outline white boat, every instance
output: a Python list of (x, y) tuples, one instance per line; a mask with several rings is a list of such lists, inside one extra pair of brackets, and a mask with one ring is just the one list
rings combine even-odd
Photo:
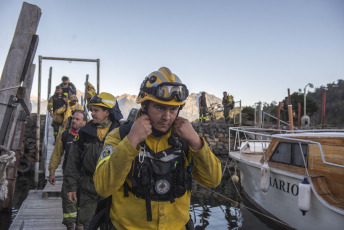
[[(234, 133), (235, 138), (230, 145), (229, 156), (237, 162), (240, 170), (240, 182), (246, 197), (258, 207), (273, 217), (296, 229), (327, 229), (331, 230), (344, 228), (344, 130), (325, 131), (313, 130), (304, 132), (296, 131), (282, 134), (280, 130), (247, 129), (239, 128), (230, 128), (230, 137)], [(301, 184), (305, 177), (309, 183), (305, 181)]]

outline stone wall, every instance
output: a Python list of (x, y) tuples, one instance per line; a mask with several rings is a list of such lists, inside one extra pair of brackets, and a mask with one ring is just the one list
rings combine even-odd
[(192, 122), (192, 125), (197, 133), (200, 135), (198, 136), (204, 137), (210, 148), (215, 155), (227, 155), (229, 150), (229, 127), (234, 125), (227, 124), (220, 120), (221, 121), (216, 121), (214, 122), (208, 121), (205, 123), (196, 122)]
[[(36, 148), (36, 130), (37, 124), (36, 126), (37, 114), (33, 112), (30, 116), (26, 118), (26, 125), (25, 130), (23, 147), (25, 156), (31, 162), (29, 163), (33, 163), (35, 162)], [(40, 118), (40, 150), (42, 150), (42, 144), (43, 142), (45, 125), (46, 115), (41, 115)]]

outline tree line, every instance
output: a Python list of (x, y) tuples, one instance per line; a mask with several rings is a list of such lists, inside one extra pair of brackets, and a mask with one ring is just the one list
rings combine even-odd
[[(343, 97), (344, 93), (344, 80), (338, 78), (337, 82), (329, 83), (325, 86), (323, 85), (317, 88), (315, 88), (314, 92), (306, 92), (306, 114), (310, 117), (312, 126), (315, 127), (321, 126), (323, 92), (326, 91), (325, 116), (324, 123), (326, 127), (338, 127), (336, 128), (344, 127), (344, 107)], [(299, 125), (297, 124), (298, 118), (298, 103), (301, 103), (301, 118), (304, 114), (304, 94), (300, 88), (297, 92), (293, 92), (291, 95), (291, 102), (293, 110), (294, 118), (294, 125)], [(278, 107), (278, 102), (272, 100), (271, 104), (266, 102), (262, 103), (263, 111), (277, 117)], [(254, 120), (254, 107), (248, 106), (242, 109), (243, 122), (249, 123), (249, 122)], [(281, 119), (288, 122), (287, 109), (287, 103), (283, 102), (289, 102), (287, 97), (280, 101), (284, 103), (282, 107), (281, 114)], [(276, 121), (270, 119), (272, 123)], [(267, 119), (269, 122), (269, 117)]]

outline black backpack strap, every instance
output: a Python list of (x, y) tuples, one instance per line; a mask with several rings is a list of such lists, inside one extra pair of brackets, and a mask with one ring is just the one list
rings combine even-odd
[(132, 126), (134, 122), (132, 121), (128, 121), (126, 122), (119, 127), (119, 131), (121, 139), (122, 140), (127, 136), (130, 131)]
[(65, 145), (67, 141), (69, 130), (70, 129), (66, 129), (61, 135), (61, 137), (62, 135), (61, 140), (63, 144), (63, 149), (65, 149)]

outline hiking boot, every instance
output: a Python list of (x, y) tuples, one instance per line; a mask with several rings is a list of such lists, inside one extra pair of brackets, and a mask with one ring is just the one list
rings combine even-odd
[(80, 223), (76, 223), (76, 225), (75, 230), (84, 230), (84, 228), (82, 224)]
[(75, 223), (73, 222), (71, 223), (69, 223), (65, 226), (67, 226), (67, 230), (75, 230)]

